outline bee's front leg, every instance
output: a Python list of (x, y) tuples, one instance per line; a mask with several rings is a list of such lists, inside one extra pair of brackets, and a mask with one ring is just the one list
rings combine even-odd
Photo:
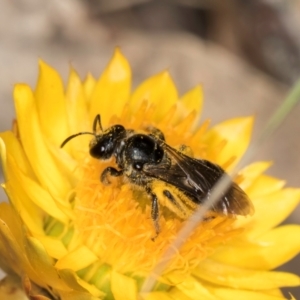
[(100, 179), (103, 184), (110, 184), (108, 177), (111, 176), (117, 177), (123, 175), (123, 170), (118, 170), (112, 167), (107, 167), (102, 173)]

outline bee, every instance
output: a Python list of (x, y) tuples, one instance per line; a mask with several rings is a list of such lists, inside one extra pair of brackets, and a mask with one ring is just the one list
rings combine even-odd
[[(216, 182), (223, 176), (228, 176), (221, 167), (207, 160), (194, 158), (185, 154), (186, 148), (182, 147), (178, 150), (168, 145), (165, 140), (164, 134), (157, 128), (149, 127), (145, 129), (146, 134), (138, 133), (121, 125), (115, 125), (103, 130), (99, 113), (95, 118), (93, 124), (93, 132), (81, 132), (70, 136), (61, 144), (61, 148), (72, 139), (80, 135), (89, 134), (94, 136), (89, 145), (89, 152), (92, 157), (101, 160), (105, 160), (115, 157), (117, 168), (107, 167), (100, 176), (100, 181), (105, 184), (110, 184), (110, 176), (116, 177), (125, 176), (129, 183), (144, 190), (151, 197), (151, 215), (157, 236), (160, 231), (159, 220), (160, 206), (166, 207), (182, 219), (188, 218), (195, 210), (209, 195)], [(230, 188), (224, 191), (220, 200), (210, 209), (214, 213), (229, 216), (241, 215), (245, 216), (253, 213), (253, 206), (245, 192), (235, 183), (231, 182)], [(99, 128), (101, 132), (97, 133)]]

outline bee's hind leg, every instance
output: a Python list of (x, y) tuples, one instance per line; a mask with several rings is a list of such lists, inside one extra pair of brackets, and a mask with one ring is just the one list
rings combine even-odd
[(123, 175), (123, 170), (118, 170), (112, 167), (107, 167), (102, 173), (100, 179), (103, 184), (110, 184), (110, 182), (108, 178), (109, 176), (118, 177), (122, 175)]
[(151, 217), (154, 223), (155, 230), (156, 234), (152, 239), (154, 242), (160, 232), (159, 219), (159, 206), (158, 199), (155, 193), (153, 193), (151, 189), (148, 187), (146, 187), (146, 191), (151, 198), (152, 202), (151, 209)]

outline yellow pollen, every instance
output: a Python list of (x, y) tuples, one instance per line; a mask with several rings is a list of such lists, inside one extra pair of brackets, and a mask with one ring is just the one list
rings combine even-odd
[[(76, 187), (77, 198), (75, 208), (76, 217), (75, 226), (79, 232), (84, 243), (98, 256), (100, 260), (122, 273), (133, 272), (144, 275), (148, 274), (159, 260), (165, 250), (175, 238), (184, 222), (174, 216), (170, 218), (162, 213), (160, 219), (161, 232), (154, 242), (151, 238), (156, 234), (151, 218), (150, 199), (144, 192), (135, 190), (133, 186), (118, 179), (110, 185), (104, 186), (99, 179), (102, 170), (114, 162), (103, 162), (90, 158), (83, 167), (83, 177)], [(214, 247), (218, 244), (224, 242), (240, 232), (232, 228), (233, 218), (218, 216), (203, 222), (187, 240), (176, 256), (170, 262), (166, 272), (170, 272), (179, 269), (188, 271), (195, 267), (200, 261), (213, 252)]]

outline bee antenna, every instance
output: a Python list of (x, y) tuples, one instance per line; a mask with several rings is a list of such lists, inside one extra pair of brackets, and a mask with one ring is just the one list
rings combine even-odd
[(96, 133), (98, 123), (99, 125), (99, 127), (102, 132), (103, 132), (103, 128), (102, 127), (100, 114), (97, 114), (94, 120), (93, 125), (93, 131), (95, 135)]
[(95, 133), (87, 132), (81, 132), (70, 136), (64, 140), (60, 147), (61, 148), (63, 148), (65, 145), (67, 143), (72, 139), (80, 135), (87, 134), (94, 135), (95, 137)]

